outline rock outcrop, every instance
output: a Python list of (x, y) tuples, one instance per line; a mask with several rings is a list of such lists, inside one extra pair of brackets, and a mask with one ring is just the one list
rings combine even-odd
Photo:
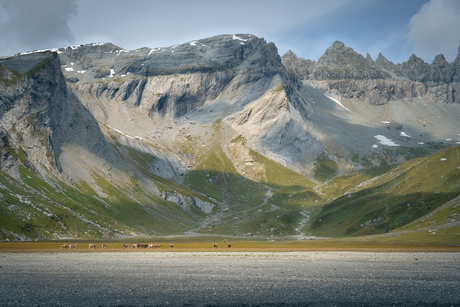
[(44, 178), (50, 172), (55, 175), (72, 175), (62, 168), (62, 156), (66, 145), (103, 159), (110, 158), (109, 151), (97, 122), (84, 106), (78, 101), (72, 92), (68, 90), (66, 81), (60, 70), (61, 66), (57, 53), (43, 52), (2, 60), (3, 87), (0, 82), (1, 92), (1, 106), (0, 110), (2, 138), (2, 160), (0, 164), (1, 169), (12, 174), (17, 173), (17, 167), (12, 167), (14, 158), (19, 158), (21, 162), (31, 164)]
[(410, 99), (424, 96), (434, 102), (449, 103), (460, 103), (460, 96), (455, 94), (459, 90), (460, 69), (459, 71), (460, 56), (457, 56), (456, 60), (449, 64), (441, 54), (437, 56), (431, 65), (425, 62), (414, 54), (407, 61), (400, 64), (394, 64), (386, 59), (381, 53), (374, 62), (370, 56), (364, 57), (340, 42), (334, 42), (319, 59), (317, 62), (298, 58), (292, 51), (288, 51), (281, 59), (288, 70), (296, 74), (300, 79), (318, 82), (321, 89), (327, 93), (343, 99), (361, 99), (375, 105), (381, 105), (393, 100)]
[(274, 44), (249, 34), (217, 36), (165, 48), (126, 50), (112, 44), (92, 44), (58, 49), (54, 52), (38, 52), (0, 59), (0, 212), (15, 222), (0, 225), (0, 239), (40, 238), (113, 237), (125, 235), (162, 235), (174, 233), (213, 232), (221, 234), (248, 233), (298, 234), (298, 208), (324, 201), (327, 196), (314, 188), (338, 176), (377, 166), (399, 163), (415, 156), (426, 155), (458, 143), (458, 78), (460, 58), (449, 65), (441, 55), (430, 66), (414, 55), (406, 63), (394, 65), (381, 55), (374, 62), (369, 55), (363, 56), (336, 41), (317, 62), (300, 59), (291, 50), (281, 58)]

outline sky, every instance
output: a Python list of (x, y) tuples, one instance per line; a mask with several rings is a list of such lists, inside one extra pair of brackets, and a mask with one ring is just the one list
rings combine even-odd
[(253, 34), (275, 44), (281, 56), (290, 49), (300, 57), (316, 61), (334, 41), (341, 41), (365, 57), (368, 52), (375, 61), (380, 51), (388, 60), (397, 63), (405, 61), (414, 53), (428, 63), (432, 63), (436, 55), (443, 54), (449, 63), (456, 58), (460, 41), (460, 0), (231, 0), (30, 0), (0, 0), (0, 56), (7, 56), (22, 52), (92, 43), (110, 42), (127, 50), (132, 50), (144, 47), (154, 48), (171, 46), (217, 35), (245, 33)]

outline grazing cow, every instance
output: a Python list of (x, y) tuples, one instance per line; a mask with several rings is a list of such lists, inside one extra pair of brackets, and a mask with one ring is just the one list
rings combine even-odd
[(70, 244), (69, 248), (70, 246), (71, 250), (73, 248), (77, 249), (78, 248), (78, 244)]
[(231, 248), (231, 244), (228, 244), (228, 248)]
[(63, 244), (62, 246), (61, 244), (61, 249), (67, 249), (69, 247), (68, 244)]
[(123, 244), (122, 247), (125, 248), (129, 248), (129, 244)]
[(213, 247), (217, 248), (219, 246), (217, 244), (213, 244)]
[(141, 244), (140, 247), (145, 248), (149, 247), (149, 245), (147, 244)]
[(132, 248), (139, 248), (140, 246), (140, 244), (134, 244), (133, 243)]
[(89, 244), (89, 248), (92, 249), (90, 248), (96, 249), (96, 245), (94, 244)]
[(161, 248), (162, 246), (158, 244), (150, 244), (150, 247), (153, 248)]
[(104, 248), (108, 248), (108, 244), (102, 244), (101, 247)]
[(174, 246), (174, 244), (170, 244), (170, 248), (173, 248)]

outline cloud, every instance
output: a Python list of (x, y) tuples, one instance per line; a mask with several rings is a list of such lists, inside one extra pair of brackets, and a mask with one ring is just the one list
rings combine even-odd
[(407, 37), (408, 43), (413, 46), (414, 53), (423, 58), (433, 60), (436, 55), (443, 53), (449, 63), (454, 60), (456, 56), (460, 42), (460, 1), (456, 0), (432, 0), (420, 8), (417, 14), (412, 17), (409, 23), (409, 31)]
[(68, 24), (69, 20), (77, 14), (77, 9), (76, 0), (15, 0), (0, 0), (3, 8), (3, 15), (6, 17), (0, 27), (2, 32), (0, 42), (2, 44), (0, 51), (4, 55), (37, 49), (59, 47), (73, 43), (73, 36)]
[(324, 0), (320, 2), (313, 0), (291, 0), (283, 4), (276, 0), (234, 0), (230, 1), (218, 0), (172, 0), (168, 1), (136, 0), (125, 1), (119, 0), (79, 0), (79, 15), (70, 22), (78, 44), (88, 43), (99, 37), (103, 39), (111, 39), (112, 43), (127, 49), (133, 49), (141, 47), (159, 47), (172, 45), (221, 34), (244, 33), (250, 33), (276, 43), (294, 28), (299, 27), (309, 22), (313, 25), (314, 21), (329, 13), (338, 11), (348, 4), (358, 0)]

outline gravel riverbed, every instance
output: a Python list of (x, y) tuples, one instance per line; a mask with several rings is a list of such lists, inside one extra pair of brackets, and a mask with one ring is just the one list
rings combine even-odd
[(281, 305), (296, 306), (346, 306), (350, 305), (407, 306), (422, 306), (435, 305), (460, 306), (460, 253), (381, 253), (347, 252), (231, 252), (146, 252), (65, 253), (0, 253), (0, 306), (139, 306), (277, 306)]

